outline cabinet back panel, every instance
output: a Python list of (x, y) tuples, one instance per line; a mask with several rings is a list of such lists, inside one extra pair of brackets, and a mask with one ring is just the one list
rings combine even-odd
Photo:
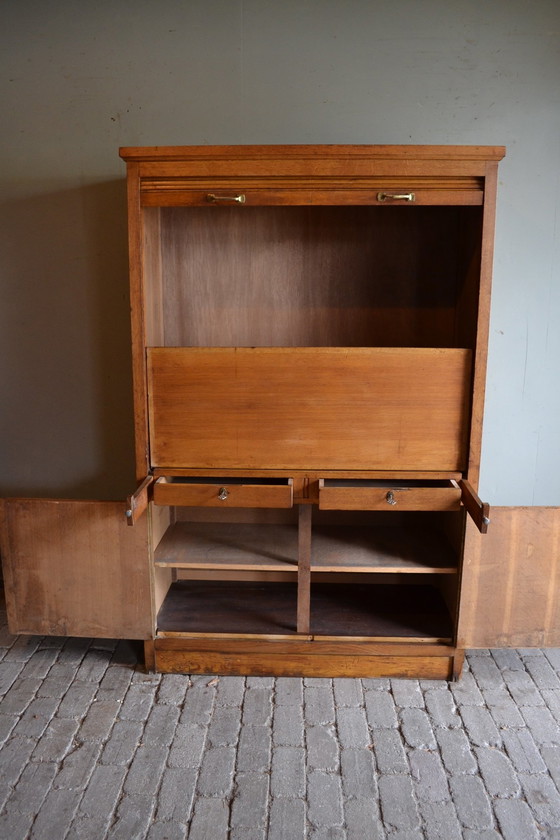
[(150, 442), (152, 466), (165, 468), (250, 469), (265, 465), (271, 469), (345, 469), (428, 470), (461, 470), (465, 466), (468, 425), (471, 352), (459, 349), (393, 348), (152, 348), (147, 351), (150, 403)]
[(456, 347), (457, 304), (475, 245), (468, 234), (469, 220), (479, 217), (480, 208), (464, 207), (206, 207), (145, 209), (147, 223), (152, 212), (160, 213), (161, 264), (165, 346), (395, 346)]

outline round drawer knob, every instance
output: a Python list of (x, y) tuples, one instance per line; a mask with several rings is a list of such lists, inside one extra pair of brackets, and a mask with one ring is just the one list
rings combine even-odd
[(229, 491), (225, 487), (221, 487), (218, 492), (218, 498), (221, 500), (225, 500), (227, 499), (229, 495)]
[(389, 490), (386, 495), (386, 500), (389, 505), (396, 505), (397, 501), (392, 490)]

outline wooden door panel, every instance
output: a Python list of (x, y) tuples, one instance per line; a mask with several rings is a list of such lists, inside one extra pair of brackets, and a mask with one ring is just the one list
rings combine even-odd
[(2, 502), (2, 551), (8, 618), (11, 633), (20, 633), (145, 639), (150, 637), (152, 624), (148, 558), (148, 528), (146, 515), (132, 528), (127, 527), (124, 503), (113, 502), (30, 499), (10, 499)]

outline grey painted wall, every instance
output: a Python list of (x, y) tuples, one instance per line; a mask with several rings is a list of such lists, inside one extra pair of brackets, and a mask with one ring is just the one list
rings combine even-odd
[(0, 5), (1, 130), (0, 271), (2, 286), (0, 314), (1, 420), (1, 494), (121, 497), (129, 491), (133, 479), (124, 171), (117, 153), (118, 145), (237, 143), (402, 143), (505, 144), (509, 150), (501, 168), (481, 492), (492, 503), (505, 505), (560, 504), (560, 219), (560, 4), (555, 0), (180, 0), (4, 0)]

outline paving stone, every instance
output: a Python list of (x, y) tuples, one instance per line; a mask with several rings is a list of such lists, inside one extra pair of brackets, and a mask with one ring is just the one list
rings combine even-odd
[(525, 705), (521, 710), (524, 719), (534, 739), (537, 744), (547, 744), (560, 745), (560, 726), (551, 713), (548, 708), (530, 707)]
[(199, 798), (196, 803), (195, 809), (188, 836), (188, 840), (228, 840), (229, 807), (228, 803), (224, 799), (214, 798)]
[(267, 840), (296, 840), (296, 838), (305, 838), (306, 834), (306, 821), (305, 804), (303, 800), (299, 799), (294, 799), (276, 798), (271, 802), (270, 811), (269, 826)]
[(155, 803), (152, 798), (136, 794), (137, 795), (126, 795), (121, 798), (117, 811), (116, 819), (107, 835), (107, 840), (143, 840), (147, 832), (152, 819)]
[(450, 684), (450, 689), (457, 705), (462, 706), (476, 705), (480, 706), (484, 706), (484, 700), (479, 687), (474, 677), (471, 673), (464, 673), (460, 681)]
[(280, 677), (276, 679), (275, 688), (275, 700), (276, 706), (288, 706), (303, 707), (303, 681), (297, 678)]
[(269, 786), (269, 779), (268, 774), (252, 773), (245, 773), (236, 775), (234, 794), (231, 809), (231, 828), (246, 827), (265, 827), (268, 817), (267, 810)]
[(256, 726), (246, 725), (241, 727), (239, 738), (237, 753), (237, 768), (238, 772), (265, 772), (269, 769), (270, 765), (272, 745), (272, 737), (270, 727), (260, 725)]
[(329, 685), (312, 685), (308, 686), (306, 680), (306, 685), (304, 689), (304, 716), (305, 720), (308, 725), (327, 724), (331, 724), (335, 722), (336, 717), (333, 694), (330, 681), (326, 681)]
[(538, 775), (520, 774), (519, 778), (525, 795), (526, 800), (533, 812), (538, 822), (546, 826), (560, 829), (560, 794), (549, 775), (543, 773)]
[(213, 709), (216, 696), (216, 692), (212, 688), (208, 688), (205, 682), (200, 682), (188, 688), (185, 698), (181, 715), (180, 722), (188, 724), (205, 725), (209, 724)]
[(360, 707), (346, 707), (337, 709), (336, 717), (337, 729), (341, 747), (350, 749), (363, 748), (367, 748), (371, 742), (368, 726), (364, 709)]
[(479, 777), (474, 775), (462, 774), (452, 776), (449, 782), (453, 800), (459, 820), (465, 828), (478, 829), (493, 828), (493, 821), (489, 798)]
[(402, 830), (417, 829), (419, 825), (419, 814), (411, 780), (408, 776), (400, 775), (387, 775), (379, 777), (378, 782), (382, 815), (385, 828), (390, 827), (395, 830)]
[(536, 826), (528, 805), (522, 801), (514, 799), (502, 800), (495, 803), (494, 808), (504, 840), (539, 840), (541, 835)]
[(398, 724), (397, 714), (394, 700), (390, 692), (381, 690), (367, 692), (365, 696), (367, 718), (369, 725), (372, 729), (383, 728), (396, 728)]
[(0, 695), (4, 695), (13, 684), (20, 674), (23, 668), (23, 663), (15, 661), (9, 662), (4, 661), (0, 663)]
[(539, 690), (545, 689), (560, 690), (560, 678), (545, 656), (539, 650), (538, 655), (529, 657), (525, 659), (525, 665), (534, 682)]
[(175, 730), (174, 737), (168, 757), (168, 764), (172, 767), (199, 767), (201, 762), (206, 740), (207, 728), (193, 724), (183, 724), (179, 723)]
[(506, 752), (517, 772), (524, 773), (541, 773), (546, 771), (546, 767), (534, 741), (531, 734), (528, 730), (512, 730), (502, 730), (503, 742)]
[(164, 674), (158, 686), (156, 697), (156, 703), (159, 705), (166, 705), (181, 706), (184, 701), (187, 689), (189, 686), (189, 677), (179, 674)]
[(271, 793), (273, 797), (280, 796), (297, 798), (305, 796), (305, 749), (297, 747), (278, 747), (273, 751), (272, 760), (271, 785)]
[(29, 763), (23, 771), (9, 800), (8, 808), (25, 813), (36, 815), (49, 791), (58, 769), (57, 764), (46, 763)]
[(21, 715), (27, 707), (35, 698), (41, 683), (39, 679), (28, 680), (18, 678), (9, 689), (2, 700), (1, 709), (3, 714)]
[(188, 831), (187, 826), (179, 822), (171, 822), (167, 821), (163, 822), (157, 820), (152, 823), (146, 836), (146, 840), (183, 840), (187, 837)]
[(246, 687), (250, 689), (256, 688), (257, 689), (267, 689), (269, 690), (274, 688), (275, 678), (272, 676), (250, 676), (246, 678)]
[(274, 712), (272, 732), (274, 743), (278, 745), (299, 746), (303, 745), (304, 730), (303, 715), (303, 709), (299, 707), (284, 705), (286, 706), (276, 706)]
[(560, 675), (560, 647), (544, 649), (543, 652), (545, 656), (555, 671)]
[(392, 692), (396, 705), (400, 707), (413, 707), (424, 708), (424, 698), (418, 681), (409, 679), (392, 679), (391, 684)]
[(405, 708), (400, 710), (401, 726), (403, 735), (408, 745), (413, 748), (428, 749), (436, 749), (437, 745), (429, 717), (423, 709), (413, 708)]
[(470, 743), (465, 733), (462, 729), (458, 729), (448, 730), (440, 729), (436, 731), (436, 736), (440, 749), (443, 762), (448, 773), (453, 774), (471, 774), (477, 772), (477, 766), (475, 758), (472, 752)]
[(347, 835), (345, 830), (340, 827), (311, 827), (308, 836), (309, 840), (347, 840)]
[(148, 684), (138, 684), (134, 683), (130, 685), (122, 704), (119, 715), (121, 719), (142, 722), (146, 721), (150, 713), (155, 700), (157, 686)]
[(18, 716), (14, 715), (0, 714), (0, 748), (10, 736), (19, 720)]
[(132, 672), (128, 669), (122, 668), (117, 666), (111, 665), (105, 672), (101, 681), (97, 697), (103, 692), (107, 692), (107, 699), (112, 699), (122, 701), (129, 689), (132, 677)]
[(114, 700), (100, 701), (94, 700), (81, 724), (77, 737), (82, 740), (90, 740), (104, 742), (109, 736), (120, 708), (119, 702)]
[(165, 768), (157, 799), (157, 808), (155, 816), (157, 820), (187, 824), (191, 817), (195, 794), (196, 781), (198, 773), (196, 768)]
[(504, 682), (502, 678), (501, 672), (494, 659), (489, 656), (471, 656), (469, 659), (470, 670), (475, 679), (477, 684), (480, 689), (496, 689), (504, 686)]
[(80, 664), (77, 674), (77, 679), (82, 681), (99, 683), (108, 667), (111, 657), (107, 651), (100, 650), (90, 647)]
[(51, 789), (42, 806), (33, 824), (29, 840), (47, 840), (65, 837), (76, 812), (81, 795), (81, 791), (74, 789)]
[(492, 717), (498, 728), (525, 727), (525, 722), (506, 688), (499, 689), (484, 689), (483, 692), (484, 699)]
[(545, 764), (559, 791), (560, 791), (560, 747), (554, 746), (541, 746), (540, 752)]
[(377, 765), (379, 772), (388, 774), (393, 773), (407, 773), (409, 769), (403, 742), (400, 732), (394, 729), (372, 729), (372, 741)]
[(272, 715), (272, 691), (268, 688), (251, 688), (246, 691), (243, 707), (243, 722), (255, 725), (262, 725), (270, 723)]
[(385, 834), (377, 802), (370, 798), (354, 798), (345, 801), (344, 808), (345, 820), (347, 827), (347, 840), (380, 840), (384, 840)]
[(214, 747), (226, 746), (236, 744), (239, 736), (239, 729), (241, 725), (241, 709), (235, 706), (230, 707), (224, 706), (215, 706), (213, 715), (208, 728), (208, 743)]
[(142, 744), (138, 748), (129, 769), (124, 786), (125, 793), (150, 797), (155, 795), (160, 784), (163, 770), (167, 756), (167, 749), (163, 747), (157, 747), (151, 744), (147, 745)]
[(365, 678), (361, 680), (363, 689), (368, 691), (373, 690), (378, 690), (389, 691), (391, 683), (389, 678), (377, 678), (365, 679)]
[(79, 720), (85, 716), (96, 694), (97, 686), (93, 683), (79, 682), (75, 681), (70, 687), (63, 698), (57, 710), (57, 716)]
[(174, 739), (179, 715), (179, 710), (174, 705), (158, 705), (153, 706), (145, 726), (142, 737), (142, 742), (147, 745), (162, 746), (169, 746)]
[(65, 662), (79, 665), (89, 648), (91, 643), (91, 639), (85, 638), (69, 638), (66, 641), (58, 657), (58, 662)]
[(502, 649), (495, 649), (491, 650), (491, 654), (501, 671), (508, 670), (517, 670), (524, 671), (526, 666), (516, 650), (512, 648), (504, 648)]
[(463, 835), (461, 826), (458, 820), (454, 806), (451, 801), (435, 802), (420, 800), (419, 807), (422, 818), (425, 828), (425, 837), (429, 840), (462, 840)]
[(333, 686), (332, 683), (332, 679), (324, 677), (320, 678), (314, 677), (305, 677), (303, 681), (305, 687), (326, 688), (332, 691)]
[(465, 829), (463, 835), (463, 840), (503, 840), (503, 836), (493, 829), (477, 830)]
[(334, 694), (336, 706), (362, 706), (364, 702), (363, 693), (360, 681), (355, 679), (345, 678), (334, 678), (333, 683)]
[[(17, 811), (8, 810), (0, 815), (0, 837), (12, 840), (29, 840), (30, 836), (31, 826), (36, 817), (31, 814), (23, 814)], [(40, 840), (47, 840), (46, 836)]]
[(476, 754), (481, 774), (487, 791), (493, 797), (511, 797), (518, 796), (520, 792), (520, 786), (510, 759), (501, 751), (491, 748), (476, 748)]
[(143, 725), (137, 721), (117, 720), (105, 745), (100, 759), (102, 763), (122, 766), (130, 763), (138, 747), (143, 731)]
[(433, 726), (437, 727), (454, 728), (461, 726), (461, 719), (458, 713), (453, 696), (450, 691), (445, 691), (433, 689), (427, 689), (424, 694), (425, 704)]
[(267, 840), (266, 831), (265, 826), (257, 827), (249, 827), (249, 828), (241, 826), (232, 828), (228, 836), (228, 840)]
[(203, 796), (226, 797), (232, 788), (235, 762), (235, 749), (231, 747), (216, 747), (205, 750), (198, 781), (198, 792)]
[(546, 704), (556, 721), (560, 724), (560, 691), (545, 689), (541, 689), (541, 694)]
[(460, 711), (463, 722), (469, 738), (474, 745), (479, 746), (501, 746), (502, 740), (500, 733), (497, 728), (492, 717), (486, 708), (474, 706), (462, 706)]
[(47, 649), (45, 650), (36, 650), (28, 660), (21, 672), (21, 679), (44, 679), (57, 658), (59, 651), (55, 649)]
[(5, 795), (3, 799), (0, 795), (0, 810), (10, 792), (9, 788), (16, 784), (24, 769), (34, 749), (36, 743), (34, 739), (22, 737), (14, 736), (7, 741), (2, 750), (2, 771), (0, 778), (2, 785), (1, 789), (5, 789)]
[(53, 786), (55, 789), (62, 788), (69, 790), (83, 790), (88, 782), (95, 768), (101, 749), (100, 745), (95, 742), (83, 742), (77, 744), (72, 751), (67, 754), (57, 775), (54, 780)]
[(327, 828), (342, 827), (344, 819), (342, 807), (342, 801), (341, 778), (335, 774), (329, 774), (321, 770), (312, 770), (308, 776), (308, 788), (307, 792), (308, 810), (308, 820), (313, 826)]
[(307, 765), (311, 769), (322, 769), (328, 771), (336, 771), (339, 766), (339, 745), (336, 736), (335, 730), (333, 726), (312, 726), (307, 728), (305, 737)]
[(216, 703), (220, 706), (235, 706), (241, 707), (243, 701), (245, 689), (245, 677), (230, 676), (220, 678), (217, 688), (216, 697)]
[(526, 671), (512, 670), (503, 670), (502, 675), (515, 703), (519, 706), (545, 706), (544, 701), (530, 675)]
[(58, 698), (40, 697), (32, 701), (26, 709), (13, 731), (13, 735), (38, 738), (44, 733), (59, 704)]
[(340, 763), (343, 792), (345, 799), (352, 798), (364, 799), (377, 797), (377, 788), (374, 758), (371, 751), (367, 749), (342, 749), (340, 757)]
[(37, 697), (62, 698), (76, 677), (76, 670), (74, 665), (66, 663), (55, 662), (49, 671), (48, 675), (41, 683), (37, 690)]
[(127, 768), (120, 766), (98, 764), (95, 768), (79, 806), (79, 815), (94, 818), (98, 818), (100, 814), (105, 815), (108, 820), (113, 812), (119, 799)]
[(446, 801), (450, 799), (449, 789), (445, 772), (440, 757), (438, 753), (416, 748), (409, 753), (409, 761), (416, 795), (418, 800), (433, 803)]

